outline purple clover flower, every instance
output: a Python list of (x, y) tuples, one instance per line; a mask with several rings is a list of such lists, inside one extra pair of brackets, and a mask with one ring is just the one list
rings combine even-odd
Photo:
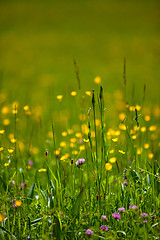
[(76, 162), (76, 166), (80, 166), (81, 165), (85, 162), (85, 159), (83, 157), (82, 159), (78, 159)]
[(149, 214), (143, 213), (139, 214), (143, 217), (147, 217), (148, 215)]
[(118, 220), (122, 217), (121, 216), (120, 213), (114, 213), (112, 214), (113, 218), (114, 218)]
[(106, 220), (107, 222), (108, 219), (106, 215), (102, 215), (101, 218), (102, 220)]
[(135, 205), (130, 205), (129, 207), (130, 211), (131, 209), (136, 210), (138, 210), (138, 207)]
[(22, 181), (21, 186), (22, 189), (25, 185)]
[(122, 212), (126, 212), (124, 207), (121, 207), (117, 209), (119, 210), (117, 211)]
[(104, 231), (108, 231), (110, 229), (105, 225), (103, 225), (99, 228)]
[(28, 165), (32, 166), (33, 165), (33, 161), (31, 160), (29, 160), (28, 163)]
[(86, 235), (90, 237), (93, 235), (93, 231), (91, 229), (87, 229), (86, 231)]
[(149, 221), (145, 220), (143, 221), (140, 222), (142, 223), (147, 223)]

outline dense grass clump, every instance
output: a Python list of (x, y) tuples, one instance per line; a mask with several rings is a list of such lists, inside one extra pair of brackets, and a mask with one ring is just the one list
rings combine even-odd
[[(10, 103), (3, 92), (0, 97), (1, 109), (0, 150), (0, 186), (1, 190), (0, 201), (0, 239), (7, 239), (116, 239), (159, 239), (160, 229), (159, 224), (160, 216), (159, 212), (160, 202), (160, 168), (159, 164), (160, 142), (158, 125), (160, 108), (155, 106), (151, 109), (143, 103), (141, 106), (134, 102), (130, 104), (127, 100), (126, 95), (119, 91), (115, 93), (114, 107), (111, 112), (104, 99), (107, 95), (103, 90), (102, 85), (98, 91), (81, 91), (79, 81), (79, 91), (71, 91), (71, 100), (65, 101), (67, 95), (58, 94), (56, 99), (58, 108), (53, 114), (48, 111), (44, 117), (41, 106), (32, 107), (27, 105), (23, 106), (18, 102)], [(98, 76), (94, 82), (99, 85), (102, 80)]]

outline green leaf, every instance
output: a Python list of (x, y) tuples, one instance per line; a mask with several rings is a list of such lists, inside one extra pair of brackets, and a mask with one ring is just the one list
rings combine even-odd
[(54, 222), (55, 224), (53, 226), (53, 232), (55, 239), (60, 240), (61, 238), (61, 232), (62, 234), (61, 228), (60, 219), (56, 216), (54, 216)]
[(77, 215), (78, 214), (79, 216), (79, 211), (81, 206), (84, 201), (83, 197), (84, 199), (85, 190), (83, 186), (78, 196), (77, 197), (77, 198), (73, 206), (73, 216)]
[(117, 231), (117, 233), (118, 237), (122, 237), (126, 236), (126, 233), (123, 231)]
[(135, 182), (139, 181), (139, 177), (138, 173), (134, 170), (131, 170), (131, 174), (134, 182)]
[(147, 179), (149, 186), (151, 183), (150, 176), (151, 175), (147, 174)]
[(41, 218), (39, 218), (30, 222), (30, 225), (34, 225), (38, 223), (43, 219)]
[(7, 186), (2, 177), (0, 175), (0, 187), (2, 190), (2, 186), (5, 192), (7, 190)]
[(27, 197), (30, 199), (34, 199), (33, 198), (34, 193), (35, 183), (33, 183), (30, 189)]
[(17, 239), (13, 234), (3, 227), (1, 225), (0, 228), (1, 229), (6, 233), (10, 235), (13, 239)]

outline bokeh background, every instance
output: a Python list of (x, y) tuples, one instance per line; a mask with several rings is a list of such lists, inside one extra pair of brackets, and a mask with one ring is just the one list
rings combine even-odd
[(44, 105), (54, 102), (57, 94), (66, 94), (73, 90), (78, 90), (78, 86), (74, 70), (73, 59), (76, 60), (80, 71), (81, 87), (85, 90), (91, 90), (96, 87), (93, 80), (97, 76), (101, 77), (104, 88), (108, 93), (112, 94), (118, 89), (123, 89), (123, 67), (124, 57), (126, 60), (127, 94), (130, 101), (132, 97), (132, 92), (133, 84), (135, 87), (135, 95), (136, 103), (142, 104), (143, 87), (146, 83), (146, 103), (159, 103), (160, 51), (160, 1), (152, 0), (136, 0), (132, 1), (122, 0), (62, 0), (58, 1), (26, 0), (21, 1), (17, 0), (12, 1), (6, 0), (0, 0), (0, 65), (1, 77), (0, 75), (1, 91), (6, 92), (11, 101), (19, 101), (23, 104), (34, 104), (38, 103)]

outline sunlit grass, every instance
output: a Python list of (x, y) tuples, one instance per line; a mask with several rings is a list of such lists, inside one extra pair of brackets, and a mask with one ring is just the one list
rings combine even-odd
[[(47, 113), (49, 119), (44, 121), (43, 108), (37, 108), (36, 113), (33, 106), (23, 105), (19, 102), (10, 102), (9, 98), (4, 100), (1, 98), (2, 103), (1, 108), (2, 117), (0, 134), (1, 188), (0, 228), (2, 239), (28, 239), (46, 238), (67, 239), (82, 239), (90, 237), (96, 239), (101, 238), (114, 239), (118, 236), (123, 239), (139, 239), (144, 236), (149, 239), (157, 238), (159, 234), (159, 191), (160, 187), (159, 180), (159, 148), (160, 144), (159, 131), (159, 123), (157, 114), (159, 110), (156, 105), (156, 110), (143, 107), (137, 104), (129, 104), (121, 91), (115, 93), (116, 100), (112, 106), (112, 114), (110, 116), (103, 96), (107, 96), (101, 85), (99, 93), (94, 91), (89, 99), (91, 91), (74, 91), (68, 92), (63, 95), (57, 95), (54, 100), (60, 105), (56, 113), (59, 117), (54, 119), (55, 113)], [(3, 116), (10, 121), (9, 125), (4, 124)], [(71, 117), (75, 107), (76, 116), (72, 119)], [(70, 97), (77, 98), (76, 104)], [(80, 105), (85, 98), (85, 105)], [(99, 78), (94, 83), (99, 84)], [(63, 119), (65, 117), (65, 126)]]

